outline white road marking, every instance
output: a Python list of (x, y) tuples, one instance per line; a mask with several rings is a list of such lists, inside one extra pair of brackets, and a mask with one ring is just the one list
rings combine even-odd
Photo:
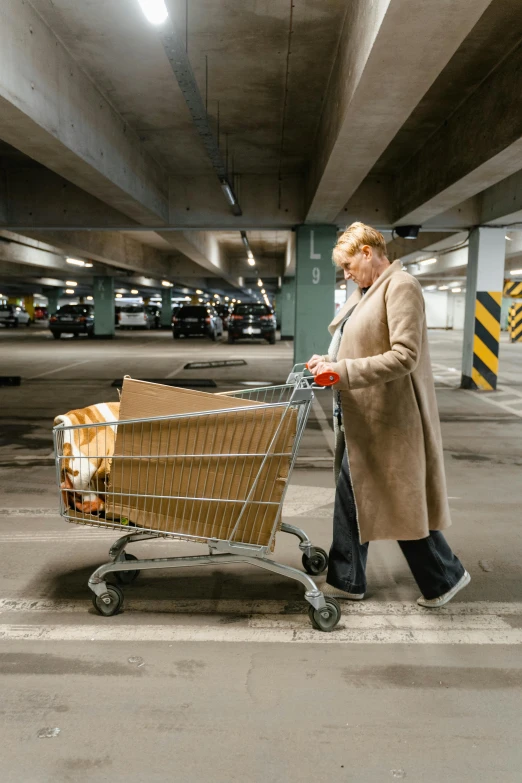
[[(518, 406), (522, 405), (522, 392), (502, 386), (498, 386), (497, 391), (487, 392), (471, 390), (466, 390), (466, 393), (480, 398), (481, 400), (516, 416), (522, 419), (522, 407), (513, 407), (514, 405)], [(507, 393), (511, 396), (506, 399), (503, 395)], [(502, 396), (498, 397), (496, 396), (500, 392)], [(510, 398), (512, 395), (513, 399)]]
[(90, 362), (92, 360), (84, 360), (70, 364), (51, 370), (32, 376), (27, 377), (26, 380), (31, 380), (49, 375), (74, 367), (85, 364)]
[(0, 640), (32, 641), (89, 642), (109, 641), (142, 642), (172, 642), (278, 643), (361, 644), (374, 644), (515, 645), (522, 645), (522, 629), (511, 628), (506, 624), (505, 628), (464, 629), (360, 628), (345, 627), (341, 622), (339, 629), (327, 634), (316, 631), (308, 624), (302, 626), (294, 621), (274, 628), (258, 627), (250, 620), (232, 624), (210, 626), (178, 625), (123, 625), (100, 618), (99, 624), (51, 626), (19, 624), (0, 625)]
[(179, 374), (183, 369), (185, 364), (185, 362), (184, 362), (179, 365), (176, 369), (166, 376), (167, 379), (172, 378), (173, 378)]

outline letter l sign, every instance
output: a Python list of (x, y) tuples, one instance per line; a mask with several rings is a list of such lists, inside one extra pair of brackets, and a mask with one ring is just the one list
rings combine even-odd
[(314, 232), (312, 229), (310, 232), (310, 259), (314, 259), (319, 260), (321, 259), (321, 254), (319, 253), (315, 253), (314, 244)]

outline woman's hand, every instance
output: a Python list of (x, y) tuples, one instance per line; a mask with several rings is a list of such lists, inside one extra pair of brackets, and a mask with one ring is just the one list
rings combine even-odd
[(325, 373), (330, 374), (334, 373), (335, 371), (332, 364), (327, 362), (321, 361), (315, 367), (313, 371), (314, 376)]
[(307, 367), (315, 376), (316, 372), (315, 368), (317, 365), (324, 362), (324, 356), (320, 355), (314, 355), (308, 360)]

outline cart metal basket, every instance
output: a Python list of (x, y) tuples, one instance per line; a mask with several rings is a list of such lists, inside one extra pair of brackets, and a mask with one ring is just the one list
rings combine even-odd
[[(94, 605), (99, 614), (112, 617), (123, 609), (123, 593), (120, 586), (131, 584), (142, 570), (247, 563), (296, 580), (304, 586), (312, 624), (317, 630), (332, 631), (342, 615), (338, 601), (322, 594), (312, 577), (325, 571), (329, 558), (324, 550), (314, 546), (304, 531), (280, 519), (287, 486), (316, 391), (320, 388), (303, 365), (296, 365), (285, 384), (223, 394), (237, 399), (237, 407), (195, 413), (71, 426), (59, 425), (53, 431), (61, 515), (71, 523), (126, 531), (109, 549), (110, 562), (99, 567), (89, 579)], [(209, 555), (144, 559), (138, 559), (125, 550), (130, 543), (156, 538), (189, 540), (208, 545)], [(298, 537), (304, 571), (276, 562), (271, 557), (278, 530)], [(71, 446), (81, 431), (88, 450), (74, 453), (74, 469), (89, 478), (89, 490), (64, 489), (63, 476), (71, 464)], [(70, 495), (87, 499), (95, 496), (103, 510), (96, 515), (72, 503)], [(330, 385), (336, 378), (320, 378), (321, 385)], [(107, 583), (106, 576), (112, 572), (118, 584)]]

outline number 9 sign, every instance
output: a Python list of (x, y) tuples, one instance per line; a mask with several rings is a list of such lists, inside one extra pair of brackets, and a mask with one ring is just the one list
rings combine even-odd
[(313, 267), (312, 272), (312, 280), (313, 284), (319, 284), (321, 275), (320, 274), (320, 268), (318, 267)]

